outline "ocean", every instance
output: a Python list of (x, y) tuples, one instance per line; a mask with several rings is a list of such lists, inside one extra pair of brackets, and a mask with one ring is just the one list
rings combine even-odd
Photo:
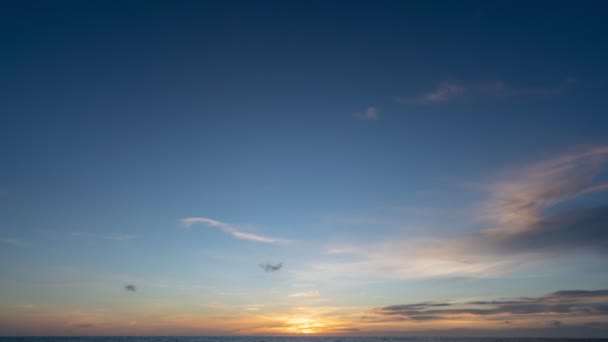
[(148, 336), (142, 337), (136, 336), (110, 337), (0, 337), (0, 342), (583, 342), (587, 341), (591, 342), (608, 341), (608, 339), (578, 338), (528, 338), (458, 337), (336, 337), (302, 335), (298, 336), (271, 336), (267, 337), (261, 336), (177, 336), (173, 337), (165, 336)]

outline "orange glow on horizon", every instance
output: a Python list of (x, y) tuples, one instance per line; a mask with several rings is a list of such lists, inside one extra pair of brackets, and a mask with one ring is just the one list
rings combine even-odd
[(297, 318), (287, 318), (286, 323), (287, 327), (285, 332), (291, 334), (315, 334), (322, 333), (323, 329), (326, 325), (316, 320), (309, 318), (303, 318), (299, 317)]

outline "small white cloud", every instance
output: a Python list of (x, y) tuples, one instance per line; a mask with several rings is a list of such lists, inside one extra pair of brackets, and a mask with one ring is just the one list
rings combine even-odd
[(244, 305), (243, 308), (247, 311), (258, 311), (262, 309), (264, 305), (260, 304), (252, 304), (248, 305)]
[(311, 298), (320, 297), (320, 295), (319, 291), (308, 291), (306, 292), (300, 292), (291, 294), (287, 297), (294, 298)]
[(191, 228), (193, 224), (200, 223), (209, 225), (209, 226), (221, 228), (229, 227), (229, 225), (225, 223), (211, 219), (203, 217), (189, 217), (181, 220), (182, 223), (189, 229)]
[(287, 240), (264, 236), (252, 233), (244, 232), (236, 228), (232, 225), (205, 217), (189, 217), (181, 220), (182, 223), (187, 229), (191, 229), (194, 224), (204, 224), (211, 227), (217, 228), (226, 233), (231, 235), (236, 238), (241, 239), (265, 243), (276, 243), (287, 242)]
[(378, 120), (380, 117), (380, 112), (378, 108), (376, 107), (371, 106), (364, 112), (356, 113), (355, 116), (361, 120), (370, 121)]

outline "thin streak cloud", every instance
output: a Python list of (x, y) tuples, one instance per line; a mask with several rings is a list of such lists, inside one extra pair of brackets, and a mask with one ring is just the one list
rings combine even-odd
[(313, 298), (320, 297), (320, 295), (319, 291), (308, 291), (306, 292), (300, 292), (291, 294), (287, 297), (294, 298)]
[(427, 105), (438, 104), (459, 99), (465, 99), (470, 101), (474, 101), (486, 99), (544, 99), (551, 98), (562, 95), (577, 86), (578, 82), (572, 78), (567, 78), (557, 83), (543, 86), (513, 86), (501, 81), (482, 83), (446, 82), (441, 82), (432, 89), (426, 92), (419, 94), (407, 96), (398, 96), (393, 99), (398, 103), (408, 105)]
[(225, 233), (229, 234), (238, 239), (248, 240), (257, 242), (273, 244), (287, 242), (287, 240), (271, 237), (256, 234), (242, 231), (238, 229), (234, 226), (230, 224), (208, 218), (204, 217), (189, 217), (181, 220), (182, 224), (188, 229), (191, 229), (193, 225), (198, 224), (202, 224), (206, 225), (210, 227), (217, 228)]

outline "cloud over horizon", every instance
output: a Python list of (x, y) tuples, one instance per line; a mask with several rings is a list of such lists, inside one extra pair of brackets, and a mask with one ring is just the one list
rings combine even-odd
[(580, 250), (599, 253), (598, 257), (605, 257), (608, 249), (608, 205), (587, 205), (583, 202), (573, 208), (561, 205), (568, 201), (578, 201), (587, 196), (608, 190), (608, 184), (603, 180), (607, 173), (608, 155), (608, 146), (595, 146), (567, 153), (524, 167), (509, 175), (506, 180), (495, 181), (484, 187), (490, 197), (478, 207), (476, 220), (482, 220), (487, 223), (487, 228), (451, 237), (396, 239), (368, 244), (330, 246), (329, 250), (334, 254), (350, 255), (356, 257), (356, 261), (330, 262), (319, 262), (313, 265), (310, 273), (315, 274), (322, 273), (331, 275), (368, 276), (396, 278), (477, 277), (496, 277), (532, 264)]
[(520, 319), (529, 315), (550, 315), (554, 318), (564, 319), (569, 318), (598, 318), (608, 316), (608, 290), (587, 291), (583, 290), (566, 290), (554, 292), (540, 297), (526, 297), (511, 299), (501, 299), (495, 300), (441, 303), (425, 302), (421, 303), (393, 305), (370, 310), (372, 317), (365, 317), (369, 320), (379, 319), (410, 320), (448, 320), (468, 319), (472, 316), (504, 320), (507, 315), (509, 320)]

